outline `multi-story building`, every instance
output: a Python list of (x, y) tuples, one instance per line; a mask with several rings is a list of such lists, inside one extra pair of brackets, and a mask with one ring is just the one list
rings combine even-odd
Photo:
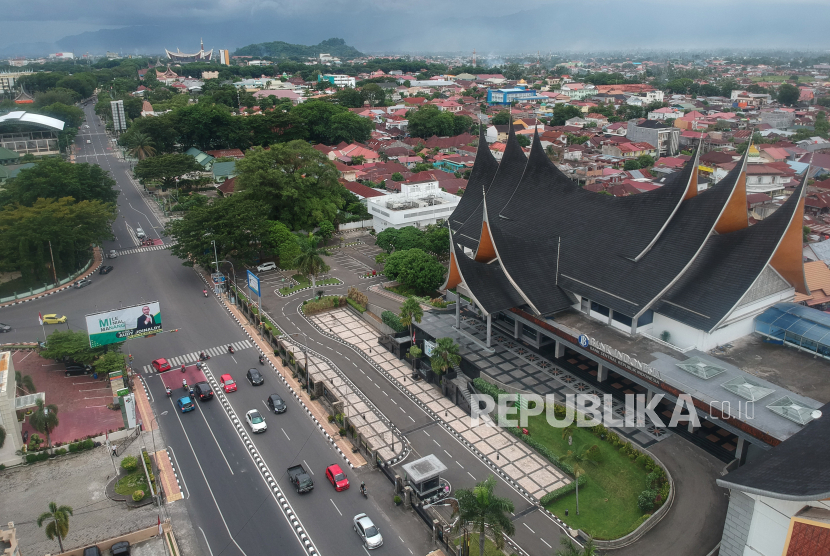
[(656, 148), (658, 156), (672, 156), (677, 154), (679, 147), (680, 129), (671, 126), (659, 120), (646, 120), (639, 124), (637, 119), (633, 119), (628, 121), (628, 125), (625, 136), (634, 142), (647, 142)]
[(489, 89), (487, 95), (487, 100), (488, 104), (508, 105), (514, 102), (520, 102), (548, 100), (547, 96), (539, 96), (537, 92), (524, 86), (518, 86), (514, 88), (504, 89)]
[(408, 226), (424, 227), (428, 225), (447, 220), (453, 212), (461, 197), (449, 193), (440, 189), (437, 179), (425, 182), (401, 184), (401, 193), (367, 199), (368, 212), (373, 216), (373, 227), (378, 233), (390, 227), (401, 228)]
[(318, 75), (318, 82), (325, 80), (329, 81), (333, 85), (340, 87), (350, 87), (354, 88), (356, 84), (356, 78), (347, 75), (335, 74), (326, 74), (324, 75)]
[(11, 95), (16, 94), (16, 82), (20, 77), (33, 73), (29, 70), (27, 71), (22, 71), (0, 72), (0, 96), (5, 95)]

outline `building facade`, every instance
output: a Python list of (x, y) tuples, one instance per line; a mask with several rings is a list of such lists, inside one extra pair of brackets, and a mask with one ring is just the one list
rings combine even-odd
[(514, 102), (521, 102), (547, 100), (548, 97), (543, 96), (539, 96), (535, 90), (520, 86), (515, 88), (505, 89), (489, 89), (487, 93), (487, 100), (488, 104), (504, 105), (508, 105)]
[(638, 124), (638, 120), (634, 119), (628, 121), (628, 125), (625, 136), (634, 142), (646, 142), (655, 147), (659, 156), (674, 156), (679, 152), (680, 129), (671, 126), (659, 120), (647, 120)]
[(337, 74), (326, 74), (324, 75), (318, 75), (318, 82), (325, 80), (329, 81), (333, 85), (340, 87), (349, 87), (354, 88), (356, 84), (356, 78), (347, 75)]
[(425, 227), (430, 224), (434, 224), (447, 220), (455, 209), (461, 197), (446, 192), (440, 189), (438, 180), (417, 183), (401, 183), (401, 193), (379, 197), (367, 198), (367, 208), (373, 219), (373, 226), (376, 231), (380, 232), (388, 228), (402, 228), (408, 226)]

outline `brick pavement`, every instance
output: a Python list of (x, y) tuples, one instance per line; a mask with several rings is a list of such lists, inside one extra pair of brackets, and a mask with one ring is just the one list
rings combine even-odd
[(154, 453), (156, 465), (158, 466), (160, 478), (167, 502), (173, 502), (183, 498), (181, 489), (173, 469), (172, 463), (166, 450), (161, 450)]
[(501, 469), (512, 479), (537, 499), (571, 481), (568, 477), (506, 431), (482, 424), (471, 428), (468, 415), (444, 397), (436, 386), (419, 381), (415, 382), (404, 379), (411, 373), (410, 366), (377, 345), (378, 333), (348, 310), (340, 309), (310, 318), (320, 326), (328, 329), (348, 343), (362, 350), (423, 403), (442, 417), (445, 422), (492, 461), (501, 464)]

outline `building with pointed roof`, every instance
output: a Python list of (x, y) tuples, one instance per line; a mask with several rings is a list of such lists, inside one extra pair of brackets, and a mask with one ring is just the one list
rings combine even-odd
[(177, 63), (201, 62), (211, 61), (213, 52), (213, 50), (205, 51), (203, 41), (200, 41), (200, 51), (190, 54), (180, 52), (177, 47), (176, 53), (165, 49), (166, 54), (168, 59)]

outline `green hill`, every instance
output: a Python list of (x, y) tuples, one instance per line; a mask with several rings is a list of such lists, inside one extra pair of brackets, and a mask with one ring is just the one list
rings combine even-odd
[(346, 44), (344, 40), (339, 38), (333, 38), (321, 42), (317, 45), (311, 46), (292, 44), (280, 41), (252, 44), (240, 48), (233, 52), (235, 56), (273, 57), (278, 58), (305, 57), (315, 57), (322, 53), (328, 53), (343, 60), (364, 56), (356, 49)]

